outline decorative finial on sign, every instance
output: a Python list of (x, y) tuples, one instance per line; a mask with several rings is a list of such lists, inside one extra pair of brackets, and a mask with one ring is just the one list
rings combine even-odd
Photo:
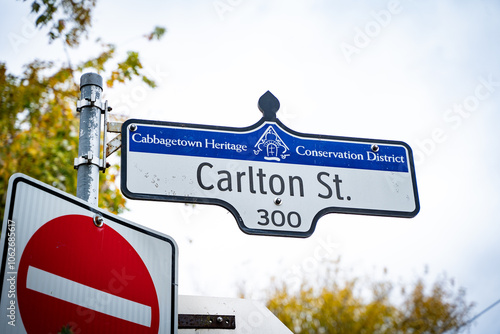
[(263, 113), (263, 118), (266, 120), (275, 120), (276, 118), (276, 113), (279, 109), (280, 108), (280, 104), (277, 98), (269, 91), (266, 92), (266, 93), (259, 98), (258, 105), (259, 110)]

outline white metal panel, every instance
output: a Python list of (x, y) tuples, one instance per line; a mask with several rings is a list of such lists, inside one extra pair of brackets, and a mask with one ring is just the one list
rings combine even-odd
[(260, 302), (252, 300), (231, 298), (223, 298), (179, 295), (179, 314), (228, 315), (235, 315), (236, 330), (220, 329), (179, 329), (179, 334), (195, 334), (199, 333), (222, 334), (287, 334), (292, 333), (275, 315)]

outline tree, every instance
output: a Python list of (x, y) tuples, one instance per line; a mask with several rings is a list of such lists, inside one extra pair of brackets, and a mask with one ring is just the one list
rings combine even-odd
[[(142, 66), (138, 51), (129, 51), (123, 61), (116, 61), (116, 48), (114, 44), (97, 42), (102, 51), (98, 56), (73, 66), (70, 61), (66, 64), (40, 60), (35, 60), (24, 66), (24, 72), (19, 75), (9, 73), (6, 62), (0, 62), (0, 140), (3, 144), (0, 148), (0, 213), (3, 218), (8, 180), (15, 171), (24, 173), (67, 192), (75, 194), (77, 173), (73, 168), (73, 160), (77, 156), (79, 123), (76, 111), (76, 104), (79, 94), (79, 77), (85, 71), (91, 70), (101, 74), (109, 73), (105, 81), (110, 88), (117, 83), (125, 83), (137, 78), (154, 88), (157, 84), (142, 73)], [(79, 46), (81, 39), (87, 37), (91, 25), (92, 11), (96, 4), (96, 0), (85, 0), (81, 1), (63, 0), (40, 1), (36, 0), (31, 4), (32, 13), (36, 14), (36, 27), (48, 29), (49, 42), (61, 41), (65, 47), (75, 48)], [(119, 171), (119, 165), (114, 165), (100, 176), (100, 188), (99, 205), (115, 213), (122, 212), (125, 208), (125, 200), (114, 183)], [(160, 39), (165, 32), (165, 28), (155, 27), (151, 33), (144, 35), (147, 40)], [(114, 70), (105, 72), (105, 67), (114, 65)]]
[(409, 288), (401, 287), (400, 303), (396, 303), (390, 298), (395, 286), (387, 278), (379, 281), (366, 280), (366, 287), (361, 279), (351, 278), (341, 282), (337, 270), (329, 270), (330, 275), (318, 284), (309, 284), (304, 281), (297, 291), (293, 292), (287, 284), (275, 285), (267, 304), (268, 308), (291, 330), (296, 334), (327, 333), (365, 334), (372, 333), (415, 333), (457, 333), (467, 328), (473, 304), (465, 302), (465, 293), (463, 289), (454, 290), (453, 281), (443, 277), (438, 279), (429, 290), (421, 277)]

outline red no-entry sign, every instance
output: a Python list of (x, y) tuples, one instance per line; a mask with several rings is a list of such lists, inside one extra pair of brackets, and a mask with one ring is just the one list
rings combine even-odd
[(42, 226), (30, 239), (23, 252), (19, 266), (18, 279), (18, 293), (19, 309), (28, 333), (42, 332), (47, 333), (55, 330), (54, 324), (66, 325), (67, 319), (80, 319), (78, 325), (82, 332), (109, 332), (158, 333), (159, 311), (157, 292), (147, 268), (134, 248), (118, 233), (106, 224), (100, 228), (95, 226), (91, 217), (79, 215), (69, 215), (56, 218)]
[[(17, 174), (10, 180), (9, 196), (2, 234), (2, 293), (0, 299), (1, 309), (7, 310), (7, 316), (0, 317), (0, 333), (57, 333), (65, 326), (71, 327), (74, 333), (177, 333), (176, 246), (172, 239), (124, 220), (95, 208), (89, 208), (86, 203), (25, 176)], [(102, 216), (104, 224), (101, 228), (94, 224), (94, 216)]]

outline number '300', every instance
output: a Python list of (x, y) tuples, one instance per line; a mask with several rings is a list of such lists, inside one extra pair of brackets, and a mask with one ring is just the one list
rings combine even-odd
[(294, 228), (298, 228), (301, 224), (301, 217), (298, 212), (292, 211), (286, 215), (281, 211), (278, 210), (272, 211), (270, 215), (268, 211), (264, 209), (260, 209), (256, 211), (261, 214), (260, 219), (257, 223), (263, 226), (269, 225), (271, 223), (278, 227), (284, 226), (286, 222), (290, 227)]

